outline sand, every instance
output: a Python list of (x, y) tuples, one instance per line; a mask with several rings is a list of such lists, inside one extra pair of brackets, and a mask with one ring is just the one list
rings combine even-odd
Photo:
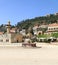
[(0, 65), (58, 65), (58, 45), (54, 45), (44, 44), (37, 44), (38, 47), (36, 48), (29, 48), (15, 47), (11, 48), (13, 47), (0, 47)]

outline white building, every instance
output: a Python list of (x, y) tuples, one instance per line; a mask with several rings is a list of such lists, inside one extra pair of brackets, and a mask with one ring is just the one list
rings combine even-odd
[(27, 30), (23, 29), (20, 31), (20, 35), (21, 34), (24, 36), (26, 36), (26, 31)]
[(33, 29), (34, 35), (37, 35), (38, 33), (38, 26), (34, 26)]
[(49, 34), (53, 33), (57, 33), (58, 31), (58, 23), (52, 23), (54, 24), (49, 24), (48, 27), (47, 33), (51, 33)]

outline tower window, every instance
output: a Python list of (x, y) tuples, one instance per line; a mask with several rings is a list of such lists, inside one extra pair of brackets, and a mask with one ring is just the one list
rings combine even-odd
[(9, 39), (6, 39), (6, 42), (9, 42)]
[(3, 42), (2, 38), (0, 41), (1, 42)]

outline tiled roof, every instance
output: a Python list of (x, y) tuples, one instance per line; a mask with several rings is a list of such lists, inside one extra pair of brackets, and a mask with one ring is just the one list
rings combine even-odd
[(16, 28), (13, 28), (9, 31), (11, 32), (15, 32), (16, 30)]
[(0, 35), (4, 33), (5, 32), (0, 32)]
[(52, 24), (47, 25), (51, 27), (54, 26), (58, 26), (58, 23), (54, 23)]

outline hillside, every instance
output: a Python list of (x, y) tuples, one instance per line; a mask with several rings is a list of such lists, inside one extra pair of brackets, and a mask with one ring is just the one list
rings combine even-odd
[[(22, 29), (26, 29), (26, 30), (30, 27), (32, 27), (37, 24), (39, 25), (52, 23), (57, 22), (58, 22), (58, 13), (57, 15), (53, 14), (52, 14), (45, 16), (37, 17), (30, 19), (28, 19), (18, 22), (17, 25), (13, 26), (12, 24), (11, 27), (11, 28), (16, 27), (20, 29), (21, 30)], [(4, 31), (5, 33), (6, 29), (6, 28), (4, 24), (1, 24), (0, 27), (0, 31)]]
[(27, 28), (32, 27), (36, 24), (39, 24), (40, 25), (44, 23), (45, 24), (47, 24), (57, 22), (58, 19), (58, 15), (52, 14), (49, 15), (40, 17), (36, 17), (32, 19), (27, 19), (17, 23), (17, 27), (21, 29), (24, 28), (25, 29), (29, 29)]

